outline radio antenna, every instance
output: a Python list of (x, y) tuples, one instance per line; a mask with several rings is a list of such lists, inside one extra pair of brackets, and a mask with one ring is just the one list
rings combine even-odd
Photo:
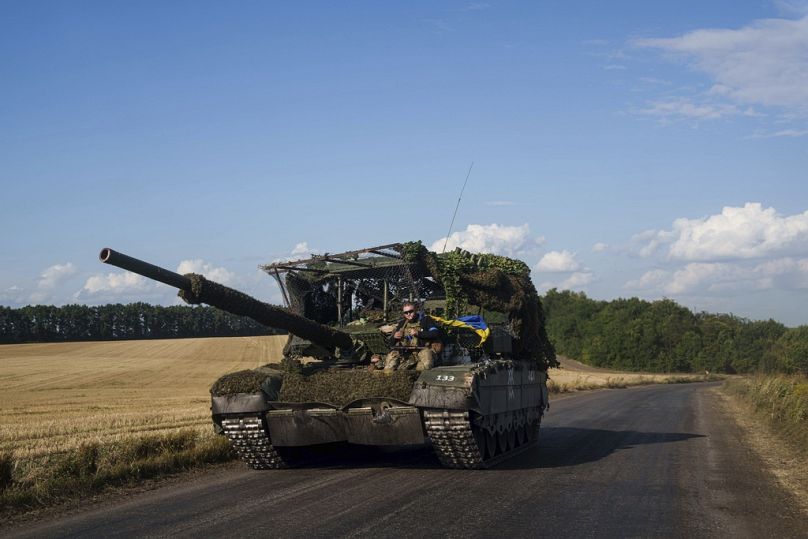
[(448, 241), (455, 219), (462, 197), (464, 191), (469, 177), (473, 166), (474, 162), (472, 161), (470, 166), (459, 196), (449, 227), (445, 240), (442, 252), (443, 253), (445, 252)]

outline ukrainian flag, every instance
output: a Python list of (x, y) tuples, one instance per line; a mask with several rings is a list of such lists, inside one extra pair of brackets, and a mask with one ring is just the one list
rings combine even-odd
[(447, 326), (469, 329), (473, 331), (479, 335), (481, 340), (478, 345), (479, 347), (486, 341), (490, 334), (490, 330), (481, 315), (473, 315), (465, 316), (454, 319), (446, 319), (432, 315), (428, 315), (433, 319)]

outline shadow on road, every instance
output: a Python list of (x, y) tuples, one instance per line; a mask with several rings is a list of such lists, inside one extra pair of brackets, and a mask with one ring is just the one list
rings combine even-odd
[[(573, 466), (602, 459), (617, 451), (631, 449), (641, 445), (679, 442), (705, 436), (700, 434), (624, 431), (584, 428), (554, 427), (542, 427), (538, 444), (496, 465), (492, 469), (534, 469)], [(387, 448), (356, 446), (344, 444), (321, 449), (313, 454), (307, 454), (300, 465), (306, 468), (388, 468), (441, 469), (440, 464), (430, 447), (399, 447)]]
[(602, 459), (617, 451), (631, 449), (641, 445), (680, 442), (695, 438), (701, 438), (706, 435), (687, 433), (643, 432), (628, 430), (624, 431), (584, 428), (558, 427), (543, 427), (541, 431), (538, 450), (530, 454), (527, 458), (517, 457), (508, 462), (504, 462), (500, 467), (504, 469), (519, 468), (549, 468), (573, 466)]

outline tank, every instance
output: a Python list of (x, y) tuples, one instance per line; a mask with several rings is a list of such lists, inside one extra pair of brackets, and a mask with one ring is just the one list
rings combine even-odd
[[(458, 249), (441, 255), (430, 251), (417, 241), (266, 264), (259, 267), (278, 282), (284, 306), (269, 304), (195, 274), (181, 275), (104, 247), (100, 260), (178, 288), (180, 298), (191, 304), (207, 304), (290, 333), (281, 362), (224, 375), (211, 386), (212, 421), (216, 432), (227, 437), (238, 456), (252, 469), (275, 469), (300, 464), (306, 449), (336, 443), (381, 446), (430, 445), (444, 467), (483, 469), (535, 445), (543, 415), (548, 408), (547, 369), (557, 365), (554, 349), (547, 338), (540, 299), (530, 279), (528, 266), (519, 260), (490, 254), (474, 254)], [(435, 360), (430, 368), (378, 369), (393, 349), (405, 354), (418, 350), (402, 349), (392, 338), (404, 302), (414, 302), (440, 336), (419, 347), (429, 347)]]

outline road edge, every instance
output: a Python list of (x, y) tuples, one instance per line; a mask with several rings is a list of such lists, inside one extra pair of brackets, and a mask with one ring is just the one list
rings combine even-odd
[(804, 458), (794, 450), (761, 418), (757, 416), (753, 407), (741, 399), (727, 393), (724, 386), (708, 389), (716, 397), (716, 401), (726, 415), (732, 419), (742, 432), (748, 445), (761, 460), (781, 486), (790, 493), (800, 511), (808, 518), (808, 466), (803, 462)]

